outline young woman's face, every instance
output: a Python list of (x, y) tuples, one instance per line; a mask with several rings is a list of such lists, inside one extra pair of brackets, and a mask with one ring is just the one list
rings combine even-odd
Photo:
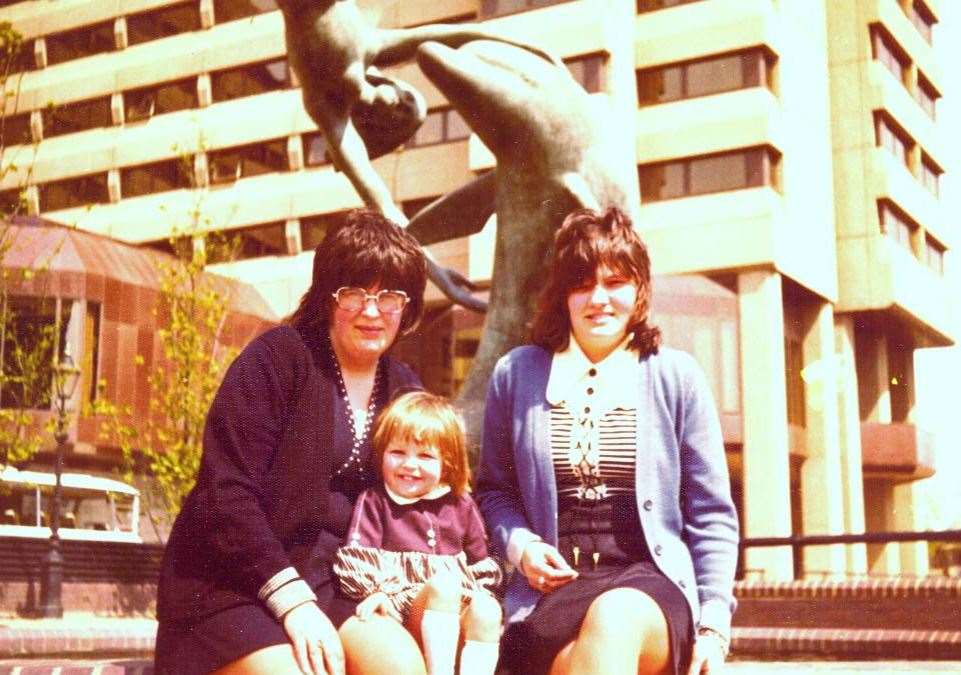
[(378, 307), (378, 303), (374, 298), (381, 289), (375, 285), (365, 289), (367, 296), (363, 301), (361, 307), (354, 309), (345, 309), (334, 299), (330, 324), (330, 338), (335, 353), (342, 367), (346, 366), (363, 367), (375, 362), (393, 343), (397, 336), (404, 310), (397, 312), (385, 312)]
[(392, 440), (388, 445), (383, 455), (382, 466), (382, 473), (386, 486), (394, 493), (404, 498), (415, 499), (424, 496), (440, 484), (442, 471), (442, 462), (439, 450), (431, 445), (416, 442), (412, 440)]
[(638, 286), (636, 281), (631, 277), (602, 265), (597, 268), (593, 279), (589, 279), (569, 293), (567, 303), (573, 336), (586, 356), (595, 362), (601, 360), (617, 347), (626, 337), (628, 325), (638, 297)]

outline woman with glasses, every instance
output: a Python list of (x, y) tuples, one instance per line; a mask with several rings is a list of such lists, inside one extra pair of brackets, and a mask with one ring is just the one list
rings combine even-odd
[(411, 370), (386, 355), (398, 336), (412, 331), (422, 314), (427, 265), (416, 240), (377, 212), (355, 211), (343, 226), (330, 232), (316, 250), (311, 285), (289, 321), (251, 341), (229, 369), (208, 414), (199, 476), (175, 523), (166, 548), (158, 592), (158, 630), (155, 655), (157, 673), (346, 673), (424, 673), (423, 661), (418, 646), (400, 623), (380, 615), (363, 622), (354, 617), (356, 602), (341, 594), (330, 563), (345, 537), (356, 496), (376, 483), (368, 434), (375, 416), (398, 390), (420, 386)]

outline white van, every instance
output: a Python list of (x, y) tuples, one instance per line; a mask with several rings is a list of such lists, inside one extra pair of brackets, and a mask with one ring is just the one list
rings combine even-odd
[[(74, 473), (61, 473), (60, 538), (66, 540), (101, 541), (142, 543), (139, 531), (140, 491), (134, 487), (119, 481), (93, 475)], [(0, 536), (48, 539), (51, 534), (48, 520), (56, 479), (53, 473), (23, 470), (8, 466), (0, 470)]]

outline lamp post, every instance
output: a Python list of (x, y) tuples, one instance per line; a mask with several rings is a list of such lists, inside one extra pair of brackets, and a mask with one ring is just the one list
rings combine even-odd
[(41, 617), (50, 618), (60, 618), (63, 614), (62, 596), (63, 562), (59, 533), (61, 502), (61, 477), (63, 468), (65, 445), (67, 440), (68, 404), (72, 398), (78, 382), (80, 371), (75, 365), (68, 344), (61, 360), (54, 368), (54, 374), (56, 422), (54, 436), (56, 442), (55, 485), (51, 507), (49, 548), (42, 567), (41, 589), (41, 599), (38, 612)]

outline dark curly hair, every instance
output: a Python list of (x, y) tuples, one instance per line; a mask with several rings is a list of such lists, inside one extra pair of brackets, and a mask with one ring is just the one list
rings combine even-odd
[(378, 212), (366, 209), (358, 209), (348, 213), (344, 223), (328, 232), (315, 251), (311, 285), (301, 300), (299, 306), (285, 322), (304, 333), (322, 335), (328, 332), (331, 314), (332, 294), (343, 285), (368, 288), (376, 284), (382, 289), (403, 290), (410, 297), (401, 319), (399, 335), (403, 336), (413, 331), (423, 314), (427, 271), (427, 262), (418, 242), (407, 232)]
[(571, 291), (594, 279), (596, 268), (603, 265), (634, 280), (638, 286), (637, 300), (626, 331), (634, 334), (628, 346), (645, 356), (656, 352), (661, 341), (661, 330), (648, 323), (651, 293), (651, 273), (649, 256), (645, 245), (633, 227), (629, 217), (617, 208), (612, 207), (602, 212), (585, 209), (576, 210), (568, 215), (556, 233), (548, 280), (540, 296), (538, 307), (533, 323), (531, 339), (533, 343), (553, 352), (562, 351), (568, 347), (571, 329), (567, 300)]

